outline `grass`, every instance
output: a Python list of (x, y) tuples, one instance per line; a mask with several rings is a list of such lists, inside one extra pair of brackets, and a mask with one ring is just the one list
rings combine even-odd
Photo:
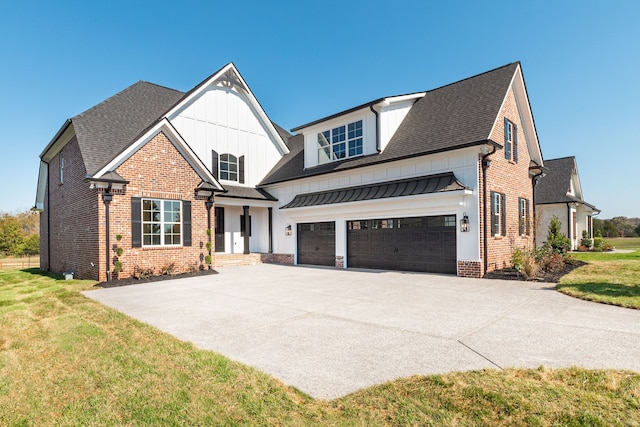
[(640, 309), (640, 250), (630, 253), (575, 253), (575, 258), (588, 263), (586, 265), (574, 270), (569, 274), (563, 277), (557, 287), (560, 292), (583, 299), (601, 303), (616, 305), (629, 308)]
[(605, 238), (606, 241), (611, 244), (618, 249), (627, 249), (640, 250), (640, 237), (627, 237), (623, 238)]
[(209, 351), (203, 351), (82, 296), (79, 291), (91, 288), (94, 282), (61, 280), (32, 270), (0, 271), (0, 426), (40, 425), (84, 425), (88, 426), (143, 425), (362, 425), (510, 425), (571, 426), (640, 425), (640, 374), (627, 371), (570, 369), (488, 370), (402, 379), (366, 389), (334, 401), (315, 400), (267, 375)]

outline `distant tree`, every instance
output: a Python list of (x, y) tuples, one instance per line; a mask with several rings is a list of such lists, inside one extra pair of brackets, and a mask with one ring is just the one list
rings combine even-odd
[(618, 228), (615, 223), (611, 220), (604, 220), (603, 224), (602, 233), (603, 236), (609, 238), (615, 237), (619, 237), (620, 235)]
[(640, 236), (640, 224), (637, 224), (639, 225), (635, 228), (635, 232), (637, 236)]
[(21, 246), (21, 255), (25, 255), (30, 256), (34, 255), (39, 254), (40, 248), (40, 240), (38, 234), (31, 234), (25, 238)]
[(16, 255), (19, 250), (20, 245), (23, 243), (24, 238), (20, 223), (15, 217), (8, 214), (3, 214), (0, 218), (0, 254), (7, 255)]

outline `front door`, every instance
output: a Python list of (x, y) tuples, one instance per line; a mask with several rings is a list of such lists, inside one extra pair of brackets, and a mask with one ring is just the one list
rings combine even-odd
[(225, 246), (224, 209), (223, 207), (215, 207), (215, 252), (225, 252)]

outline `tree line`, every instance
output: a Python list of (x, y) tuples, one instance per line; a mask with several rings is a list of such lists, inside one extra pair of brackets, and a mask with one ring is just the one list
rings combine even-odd
[(593, 218), (594, 233), (598, 234), (600, 231), (601, 236), (609, 238), (622, 237), (640, 237), (640, 218), (628, 218), (623, 216), (619, 216), (609, 219), (603, 219)]
[(28, 211), (15, 214), (0, 213), (0, 257), (13, 256), (27, 256), (39, 254), (39, 214)]

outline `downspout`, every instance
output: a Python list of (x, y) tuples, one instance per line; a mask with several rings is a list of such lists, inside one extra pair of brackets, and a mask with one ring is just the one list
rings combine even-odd
[(379, 114), (373, 107), (371, 104), (370, 109), (374, 114), (376, 118), (376, 149), (378, 153), (381, 152), (380, 132), (379, 125)]
[(47, 271), (51, 271), (51, 230), (50, 228), (51, 224), (50, 217), (51, 217), (50, 213), (51, 209), (50, 200), (50, 165), (47, 161), (47, 222), (47, 256), (48, 258)]
[(269, 236), (268, 243), (269, 241), (268, 253), (273, 253), (273, 212), (272, 214), (273, 209), (272, 207), (268, 207), (268, 232)]
[(103, 200), (105, 205), (106, 237), (106, 244), (105, 248), (106, 262), (106, 280), (110, 282), (110, 264), (109, 260), (110, 256), (110, 229), (109, 222), (110, 224), (109, 215), (109, 205), (112, 199), (112, 194), (110, 193), (112, 186), (110, 183), (103, 196)]
[(532, 179), (533, 201), (532, 214), (533, 228), (533, 232), (534, 248), (537, 237), (536, 214), (535, 191), (535, 187), (537, 184), (537, 179), (545, 174), (544, 170), (545, 169), (541, 168), (539, 173), (532, 176), (531, 181)]
[(488, 269), (488, 233), (487, 192), (487, 183), (486, 185), (487, 170), (490, 165), (490, 161), (487, 157), (496, 152), (496, 147), (492, 144), (493, 150), (482, 155), (481, 162), (482, 166), (483, 186), (483, 200), (484, 234), (483, 239), (484, 247), (484, 251), (483, 264), (484, 262), (483, 276), (485, 275)]
[(212, 236), (211, 221), (211, 209), (213, 205), (213, 195), (210, 195), (205, 202), (205, 206), (207, 210), (207, 224), (208, 246), (207, 244), (208, 250), (208, 254), (209, 258), (208, 269), (211, 270), (212, 268), (212, 241), (211, 234)]

